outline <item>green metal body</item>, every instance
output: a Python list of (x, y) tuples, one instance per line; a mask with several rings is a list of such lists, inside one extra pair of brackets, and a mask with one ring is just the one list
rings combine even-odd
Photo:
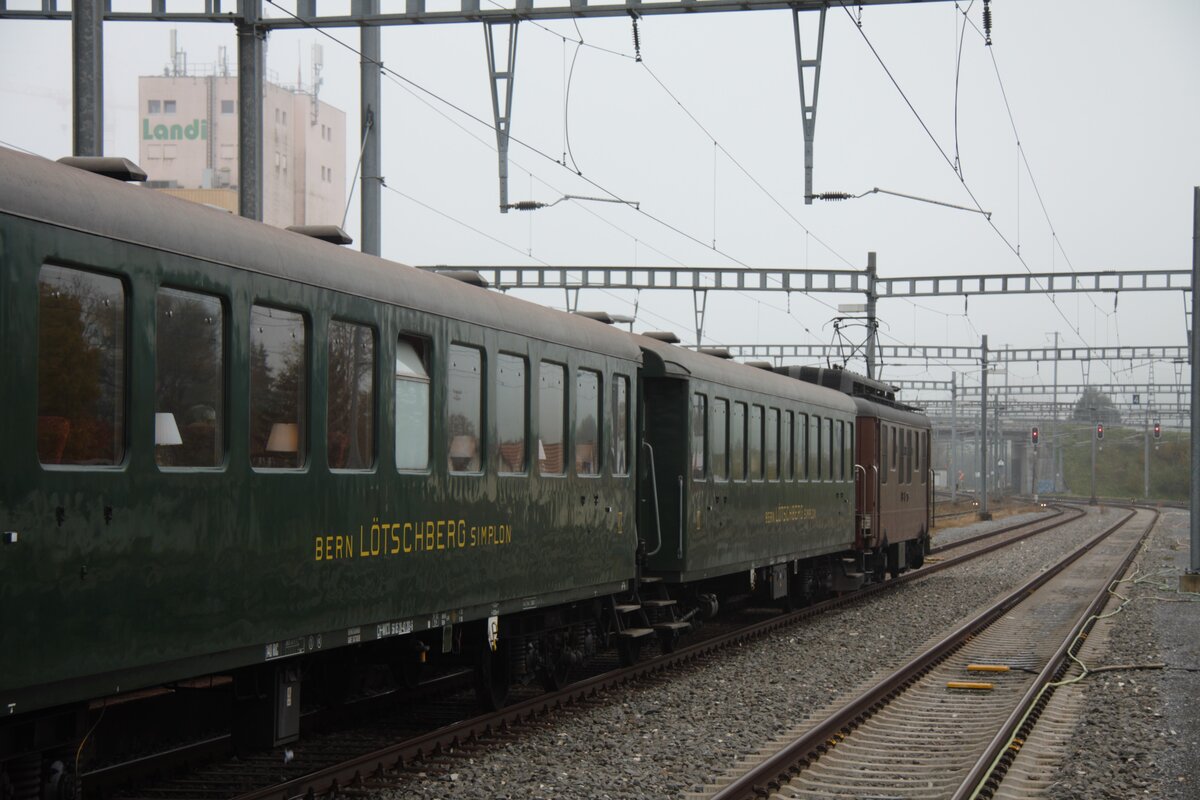
[[(844, 395), (743, 365), (728, 362), (644, 338), (640, 407), (645, 440), (653, 450), (653, 470), (648, 454), (643, 452), (639, 525), (649, 549), (647, 570), (677, 582), (689, 582), (851, 549), (854, 544), (854, 481), (852, 468), (847, 480), (718, 480), (708, 469), (704, 478), (693, 477), (689, 408), (693, 393), (821, 416), (847, 423), (855, 421), (854, 403)], [(656, 487), (658, 504), (649, 501)]]
[[(576, 367), (636, 378), (638, 351), (616, 331), (458, 283), (61, 167), (6, 153), (0, 161), (0, 450), (0, 529), (18, 536), (0, 549), (0, 713), (11, 715), (250, 664), (621, 591), (635, 574), (634, 478), (613, 475), (608, 463), (597, 477), (537, 476), (535, 437), (527, 476), (499, 476), (491, 462), (483, 475), (451, 475), (445, 454), (445, 351), (451, 342), (474, 344), (485, 351), (484, 418), (488, 441), (494, 443), (496, 420), (488, 399), (497, 352), (524, 355), (530, 367), (530, 437), (538, 416), (535, 364), (543, 357)], [(41, 465), (36, 444), (38, 377), (38, 270), (45, 262), (120, 276), (126, 292), (126, 445), (123, 463), (109, 468)], [(216, 468), (166, 471), (154, 459), (155, 291), (165, 285), (222, 297), (226, 322), (226, 435), (224, 464)], [(248, 310), (256, 302), (304, 312), (308, 339), (308, 453), (302, 470), (253, 471), (248, 462)], [(326, 468), (327, 323), (333, 318), (367, 324), (376, 331), (377, 458), (369, 472), (335, 472)], [(390, 369), (398, 332), (424, 337), (432, 344), (432, 467), (422, 474), (397, 473), (392, 454), (394, 401)], [(610, 431), (613, 409), (605, 402), (602, 427)]]

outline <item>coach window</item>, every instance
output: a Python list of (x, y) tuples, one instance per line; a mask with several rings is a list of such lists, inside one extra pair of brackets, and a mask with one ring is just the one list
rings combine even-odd
[(506, 474), (522, 474), (526, 472), (527, 411), (528, 400), (526, 360), (522, 356), (500, 353), (497, 358), (496, 403), (498, 445), (496, 452), (498, 472)]
[(834, 472), (836, 461), (836, 451), (838, 444), (834, 440), (834, 421), (830, 418), (825, 418), (824, 423), (823, 439), (825, 459), (823, 463), (822, 471), (826, 480), (836, 480), (838, 476)]
[(565, 368), (561, 365), (543, 361), (540, 365), (539, 386), (539, 413), (538, 452), (539, 472), (544, 475), (562, 475), (565, 471), (564, 444), (565, 418)]
[(160, 467), (215, 467), (222, 462), (224, 450), (224, 311), (221, 300), (217, 297), (161, 287), (156, 294), (156, 333), (155, 460)]
[(796, 418), (794, 455), (796, 463), (796, 471), (795, 476), (797, 480), (808, 480), (808, 435), (809, 415), (804, 413), (799, 413)]
[(40, 463), (96, 466), (115, 465), (122, 461), (125, 451), (125, 397), (126, 343), (125, 288), (118, 278), (44, 264), (39, 272), (38, 395), (37, 445)]
[(577, 475), (586, 476), (600, 475), (601, 466), (600, 430), (601, 410), (601, 395), (600, 374), (591, 370), (579, 369), (576, 376), (575, 417), (575, 470)]
[(810, 417), (809, 437), (810, 469), (809, 476), (810, 480), (821, 480), (823, 475), (822, 468), (822, 459), (823, 449), (821, 418), (815, 414)]
[(767, 480), (774, 481), (779, 480), (779, 422), (780, 410), (773, 408), (766, 409), (764, 454)]
[(794, 468), (792, 438), (794, 412), (788, 410), (782, 414), (779, 439), (780, 443), (780, 475), (783, 480), (792, 480), (794, 476)]
[(734, 402), (732, 413), (730, 421), (730, 446), (731, 476), (734, 481), (746, 480), (746, 404), (741, 402)]
[(844, 477), (848, 480), (854, 480), (855, 450), (854, 438), (855, 436), (855, 424), (852, 422), (846, 422), (846, 438), (844, 452), (844, 456), (847, 474)]
[(334, 320), (329, 323), (328, 334), (327, 458), (330, 470), (369, 470), (375, 464), (375, 390), (374, 381), (376, 373), (375, 336), (373, 329), (367, 326)]
[(612, 412), (613, 416), (612, 437), (612, 475), (629, 475), (628, 445), (629, 441), (629, 377), (622, 375), (614, 375), (612, 384), (613, 390), (613, 397)]
[(269, 469), (297, 469), (304, 465), (307, 448), (307, 410), (308, 360), (305, 317), (299, 313), (266, 306), (253, 305), (251, 310), (250, 363), (250, 462), (253, 467)]
[(483, 458), (483, 397), (482, 390), (483, 356), (479, 348), (464, 345), (452, 344), (449, 349), (447, 371), (447, 459), (449, 470), (453, 473), (478, 473), (482, 470)]
[(706, 476), (706, 462), (707, 454), (706, 439), (708, 426), (707, 411), (707, 399), (705, 395), (695, 392), (692, 396), (691, 415), (691, 453), (692, 477), (697, 480), (703, 480)]
[(763, 444), (764, 412), (763, 406), (751, 405), (750, 410), (748, 437), (749, 456), (748, 461), (751, 480), (762, 481), (764, 474)]
[(723, 481), (729, 480), (728, 442), (728, 414), (729, 400), (722, 398), (714, 398), (710, 423), (711, 461), (714, 480)]
[(400, 335), (396, 347), (394, 380), (395, 398), (395, 458), (397, 470), (405, 471), (422, 471), (428, 469), (430, 462), (431, 399), (427, 342)]

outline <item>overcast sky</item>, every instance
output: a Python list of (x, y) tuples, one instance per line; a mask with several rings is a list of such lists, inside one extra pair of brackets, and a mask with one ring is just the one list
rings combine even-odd
[[(655, 16), (640, 21), (642, 63), (635, 62), (628, 18), (520, 25), (512, 124), (512, 144), (510, 199), (552, 201), (566, 194), (617, 196), (640, 203), (645, 215), (627, 206), (571, 201), (535, 212), (499, 214), (496, 159), (482, 25), (402, 26), (383, 30), (383, 59), (388, 68), (428, 90), (424, 94), (393, 75), (384, 76), (382, 124), (384, 146), (383, 255), (405, 263), (465, 265), (648, 265), (862, 268), (873, 249), (881, 276), (1117, 269), (1189, 269), (1192, 243), (1192, 186), (1200, 185), (1199, 4), (1191, 0), (1120, 3), (1109, 0), (993, 0), (993, 45), (989, 50), (961, 12), (981, 28), (982, 3), (929, 3), (864, 9), (861, 32), (851, 14), (835, 6), (828, 15), (816, 132), (815, 189), (859, 193), (875, 187), (970, 207), (975, 196), (997, 229), (979, 214), (880, 195), (839, 203), (804, 205), (803, 140), (790, 11)], [(1056, 331), (1066, 345), (1185, 345), (1184, 297), (1176, 293), (1026, 296), (881, 301), (882, 343), (977, 345), (985, 333), (993, 346), (1036, 347), (1052, 343)], [(70, 24), (3, 20), (0, 26), (0, 142), (53, 158), (71, 153)], [(862, 302), (861, 296), (710, 293), (707, 343), (830, 343), (836, 304)], [(105, 23), (105, 153), (137, 158), (137, 76), (161, 73), (169, 58), (167, 23)], [(358, 32), (338, 28), (328, 37), (313, 31), (271, 33), (268, 67), (283, 82), (308, 81), (313, 42), (324, 44), (323, 99), (347, 111), (348, 175), (354, 174), (358, 135)], [(629, 314), (638, 300), (638, 330), (670, 328), (690, 342), (694, 328), (691, 293), (584, 291), (579, 307)], [(214, 62), (222, 45), (237, 63), (233, 25), (177, 25), (191, 64)], [(1063, 382), (1147, 381), (1148, 365), (1098, 364), (1062, 368)], [(884, 377), (949, 378), (946, 365), (885, 366)], [(1046, 379), (1046, 366), (1021, 365), (1006, 377), (1014, 383)], [(1176, 365), (1155, 364), (1156, 382), (1174, 381)], [(525, 295), (562, 308), (561, 291)], [(357, 194), (346, 227), (358, 239)]]

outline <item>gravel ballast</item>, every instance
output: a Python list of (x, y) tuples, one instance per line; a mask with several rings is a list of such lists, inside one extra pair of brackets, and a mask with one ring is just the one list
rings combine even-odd
[[(567, 709), (490, 742), (415, 767), (401, 790), (380, 792), (380, 798), (634, 798), (678, 796), (716, 777), (743, 755), (751, 753), (813, 712), (874, 676), (881, 676), (906, 661), (918, 648), (1000, 594), (1010, 590), (1125, 514), (1117, 509), (1094, 509), (1084, 519), (849, 607), (830, 613), (684, 668), (668, 677), (655, 678)], [(1014, 524), (1011, 518), (969, 526), (971, 534)], [(1098, 797), (1093, 791), (1072, 796)]]

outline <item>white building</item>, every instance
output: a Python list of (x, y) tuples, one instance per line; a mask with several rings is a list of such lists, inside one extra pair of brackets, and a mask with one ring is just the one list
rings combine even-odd
[[(167, 75), (139, 77), (139, 164), (148, 174), (150, 186), (192, 200), (219, 206), (238, 213), (238, 139), (237, 78), (223, 67), (189, 70), (179, 53)], [(274, 226), (341, 224), (346, 202), (345, 137), (345, 113), (306, 91), (267, 83), (263, 100), (263, 221)]]

